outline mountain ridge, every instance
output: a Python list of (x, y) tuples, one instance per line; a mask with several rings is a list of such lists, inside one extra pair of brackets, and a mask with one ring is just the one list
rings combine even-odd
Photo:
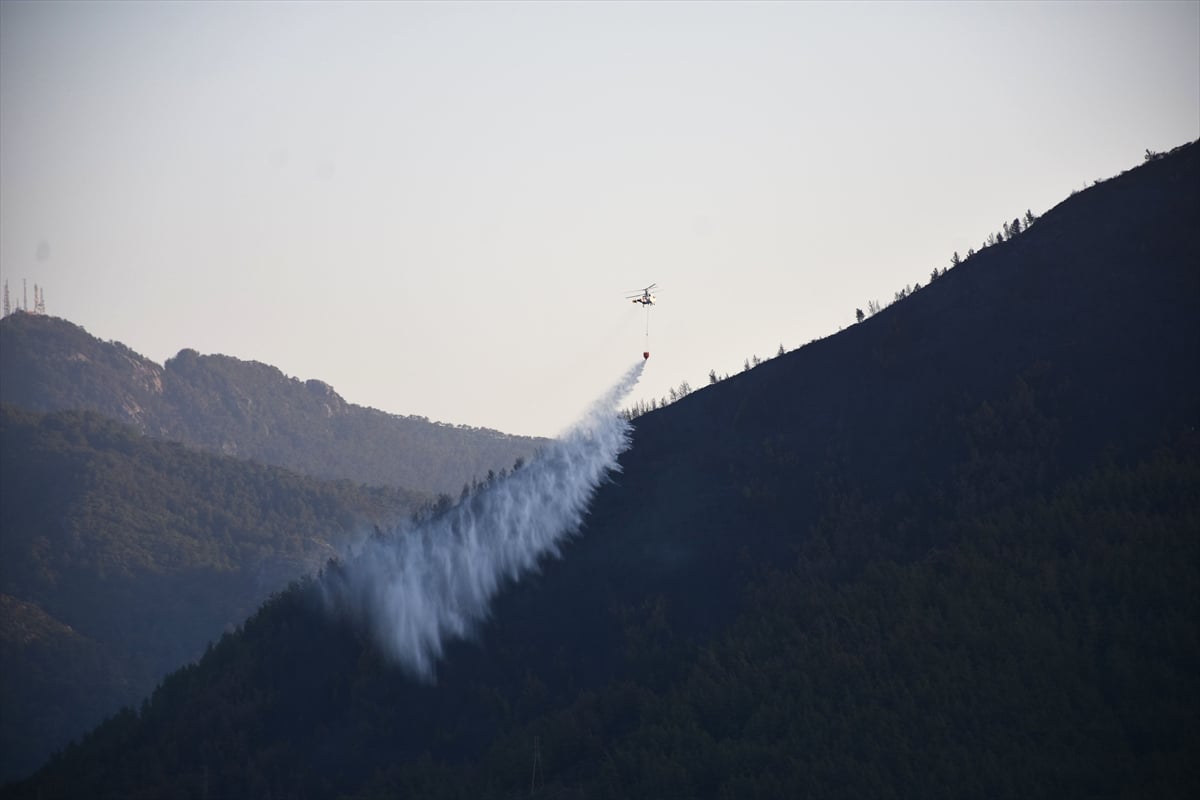
[(422, 417), (396, 415), (346, 402), (331, 386), (315, 378), (302, 382), (270, 365), (223, 355), (203, 355), (187, 347), (160, 366), (118, 342), (103, 342), (68, 320), (18, 311), (0, 320), (0, 402), (36, 411), (90, 409), (161, 438), (174, 439), (212, 451), (261, 461), (325, 479), (348, 479), (372, 485), (389, 485), (456, 495), (463, 485), (530, 455), (542, 440), (481, 428), (434, 423)]
[(122, 713), (4, 796), (192, 797), (208, 789), (230, 796), (429, 797), (715, 797), (781, 796), (1068, 797), (1188, 796), (1199, 778), (1194, 754), (1200, 749), (1200, 554), (1195, 533), (1200, 516), (1200, 322), (1200, 148), (1195, 143), (1063, 201), (1018, 237), (977, 254), (920, 290), (860, 324), (638, 417), (619, 472), (598, 491), (582, 531), (540, 573), (504, 590), (477, 636), (448, 646), (434, 685), (413, 683), (357, 630), (322, 611), (318, 577), (278, 596), (192, 667), (169, 676), (140, 711)]

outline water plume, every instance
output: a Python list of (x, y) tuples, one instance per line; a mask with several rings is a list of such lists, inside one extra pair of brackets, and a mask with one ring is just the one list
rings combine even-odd
[(596, 487), (613, 471), (619, 470), (617, 458), (630, 444), (630, 424), (618, 414), (618, 405), (639, 380), (646, 362), (640, 361), (627, 371), (572, 428), (546, 446), (525, 465), (430, 518), (406, 524), (386, 534), (370, 537), (350, 557), (324, 574), (321, 587), (329, 608), (365, 624), (383, 651), (416, 676), (429, 680), (448, 640), (467, 636), (487, 615), (491, 599), (506, 584), (535, 569), (544, 556), (558, 557), (562, 543), (578, 531)]

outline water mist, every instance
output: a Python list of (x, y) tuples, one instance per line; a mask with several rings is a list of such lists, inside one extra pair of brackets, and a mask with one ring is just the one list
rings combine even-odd
[(528, 463), (428, 520), (409, 523), (384, 535), (371, 537), (344, 563), (326, 573), (321, 585), (329, 608), (366, 624), (383, 651), (419, 678), (431, 679), (446, 642), (466, 636), (487, 616), (490, 601), (502, 586), (535, 569), (542, 557), (559, 555), (562, 543), (578, 531), (595, 490), (610, 472), (620, 469), (616, 458), (629, 447), (630, 425), (618, 413), (618, 405), (638, 381), (646, 362), (634, 365), (572, 428), (542, 449)]

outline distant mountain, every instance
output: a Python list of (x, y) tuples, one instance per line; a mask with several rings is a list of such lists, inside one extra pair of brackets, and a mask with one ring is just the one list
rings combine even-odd
[(87, 411), (39, 415), (0, 405), (0, 709), (0, 776), (11, 779), (34, 768), (53, 751), (126, 704), (139, 702), (165, 673), (201, 655), (206, 644), (246, 618), (267, 596), (301, 574), (319, 568), (346, 540), (416, 509), (433, 497), (396, 489), (370, 489), (348, 482), (330, 483), (141, 436), (127, 427)]
[(19, 312), (0, 319), (0, 402), (35, 411), (90, 410), (132, 425), (144, 433), (180, 441), (223, 454), (253, 459), (321, 478), (348, 479), (372, 485), (391, 485), (457, 496), (463, 485), (530, 455), (542, 440), (504, 434), (493, 430), (433, 423), (422, 417), (402, 417), (347, 403), (329, 385), (317, 380), (299, 381), (271, 366), (220, 355), (203, 356), (187, 348), (161, 366), (116, 342), (103, 342), (64, 319)]
[(594, 499), (584, 531), (541, 574), (506, 589), (478, 638), (448, 648), (434, 685), (417, 684), (383, 658), (369, 636), (324, 614), (314, 580), (281, 594), (194, 665), (171, 675), (140, 710), (125, 710), (4, 797), (671, 797), (1190, 797), (1200, 778), (1200, 317), (1200, 146), (1191, 144), (1067, 199), (1022, 233), (977, 254), (917, 292), (859, 324), (640, 417), (621, 472)]

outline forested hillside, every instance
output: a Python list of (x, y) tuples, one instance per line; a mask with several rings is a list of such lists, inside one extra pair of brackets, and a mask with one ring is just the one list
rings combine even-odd
[(398, 416), (348, 403), (319, 379), (302, 382), (271, 366), (221, 355), (204, 356), (186, 348), (161, 367), (117, 342), (103, 342), (66, 320), (34, 314), (14, 313), (0, 320), (0, 402), (36, 411), (92, 410), (158, 437), (181, 441), (219, 453), (257, 460), (313, 476), (457, 495), (464, 484), (480, 479), (489, 471), (504, 468), (534, 452), (539, 440), (485, 429), (434, 423), (420, 417)]
[(5, 797), (681, 797), (1190, 797), (1200, 782), (1200, 391), (1200, 147), (1193, 143), (1065, 200), (1018, 236), (987, 248), (919, 291), (853, 327), (639, 417), (619, 475), (596, 496), (583, 532), (538, 575), (506, 590), (477, 638), (448, 648), (433, 685), (417, 683), (382, 656), (366, 633), (324, 613), (318, 578), (280, 594), (197, 663), (168, 677), (148, 702), (107, 722)]
[[(734, 623), (712, 636), (696, 636), (689, 593), (656, 590), (652, 582), (584, 601), (567, 596), (559, 578), (511, 596), (481, 644), (455, 647), (436, 687), (415, 685), (351, 630), (329, 620), (309, 584), (276, 599), (200, 663), (172, 675), (139, 712), (125, 711), (12, 795), (192, 798), (209, 791), (232, 797), (474, 798), (535, 797), (921, 797), (1189, 797), (1200, 775), (1194, 756), (1200, 746), (1196, 578), (1200, 516), (1200, 441), (1178, 442), (1135, 464), (1109, 463), (1028, 502), (928, 515), (890, 505), (832, 512), (807, 531), (795, 557), (759, 574), (741, 590)], [(919, 559), (833, 557), (848, 542), (886, 539), (895, 514), (942, 543)], [(553, 602), (590, 612), (610, 617), (604, 627), (572, 631), (548, 605)], [(549, 618), (554, 632), (538, 634)]]
[(200, 655), (207, 643), (254, 611), (269, 594), (333, 556), (335, 546), (413, 510), (431, 497), (405, 491), (317, 481), (275, 468), (199, 452), (174, 443), (151, 439), (94, 413), (67, 412), (39, 415), (0, 405), (0, 620), (0, 776), (15, 777), (122, 705), (139, 701), (165, 673)]

